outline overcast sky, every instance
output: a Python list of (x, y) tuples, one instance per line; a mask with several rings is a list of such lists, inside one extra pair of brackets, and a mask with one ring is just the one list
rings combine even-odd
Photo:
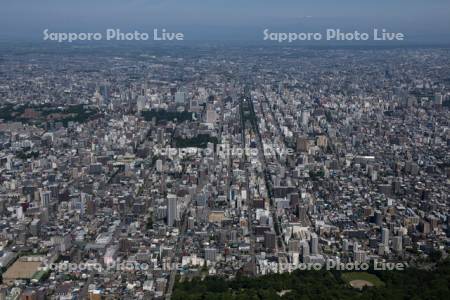
[(260, 39), (262, 29), (267, 28), (272, 30), (301, 32), (319, 30), (326, 28), (342, 28), (348, 30), (366, 30), (375, 27), (404, 32), (412, 39), (440, 42), (450, 42), (450, 0), (444, 0), (278, 0), (0, 0), (0, 36), (13, 36), (25, 38), (41, 38), (43, 29), (47, 28), (54, 32), (91, 32), (102, 31), (107, 28), (119, 28), (125, 30), (135, 30), (150, 31), (154, 28), (166, 28), (173, 31), (185, 32), (186, 38), (211, 40), (216, 39)]

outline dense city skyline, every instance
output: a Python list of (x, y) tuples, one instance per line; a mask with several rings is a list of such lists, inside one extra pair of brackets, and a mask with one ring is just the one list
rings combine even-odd
[(0, 0), (0, 300), (267, 300), (329, 300), (394, 299), (439, 300), (450, 297), (450, 34), (450, 1), (386, 0), (372, 1), (164, 0), (79, 0)]

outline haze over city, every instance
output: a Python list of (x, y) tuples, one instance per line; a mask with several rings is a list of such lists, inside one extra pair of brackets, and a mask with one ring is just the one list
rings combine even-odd
[(302, 1), (286, 0), (282, 1), (254, 0), (245, 1), (229, 0), (213, 0), (209, 1), (193, 0), (131, 0), (127, 1), (111, 0), (82, 1), (50, 0), (35, 1), (27, 0), (2, 0), (0, 14), (0, 38), (37, 40), (42, 38), (42, 30), (48, 28), (56, 32), (67, 31), (84, 32), (93, 32), (110, 28), (119, 28), (123, 30), (150, 30), (156, 27), (185, 32), (187, 40), (209, 40), (216, 41), (225, 40), (256, 41), (261, 40), (261, 31), (265, 28), (280, 31), (315, 31), (330, 28), (340, 28), (344, 30), (371, 30), (375, 27), (406, 33), (409, 43), (424, 43), (445, 44), (450, 41), (450, 2), (443, 0), (422, 1), (418, 0), (374, 1), (362, 1), (358, 0), (340, 1), (323, 0), (313, 1)]

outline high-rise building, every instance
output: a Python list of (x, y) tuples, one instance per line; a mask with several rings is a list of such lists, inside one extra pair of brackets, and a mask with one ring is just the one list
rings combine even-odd
[(296, 142), (296, 150), (299, 152), (308, 152), (310, 147), (310, 143), (307, 137), (303, 136), (298, 136)]
[(382, 224), (383, 216), (380, 210), (376, 210), (374, 214), (374, 219), (375, 223), (377, 226), (381, 226)]
[(310, 112), (305, 110), (303, 110), (301, 114), (301, 122), (302, 126), (307, 126), (309, 121), (310, 116)]
[(157, 159), (159, 160), (156, 160), (156, 169), (158, 172), (162, 172), (163, 170), (163, 163), (161, 159)]
[(177, 199), (176, 195), (168, 195), (167, 198), (167, 225), (171, 227), (172, 226), (173, 226), (175, 221), (177, 217)]
[(264, 234), (264, 240), (265, 248), (272, 250), (272, 251), (276, 249), (276, 236), (275, 232), (271, 231), (266, 231)]
[(304, 261), (305, 257), (309, 256), (310, 254), (310, 249), (309, 244), (307, 240), (302, 240), (301, 244), (302, 256)]
[(357, 241), (356, 240), (353, 244), (353, 252), (357, 252), (358, 251), (360, 246), (359, 245)]
[[(105, 83), (99, 86), (99, 92), (101, 96), (102, 100), (108, 102), (109, 100), (110, 93), (109, 88), (109, 84)], [(104, 103), (99, 103), (102, 104)]]
[(436, 93), (434, 97), (434, 101), (435, 105), (439, 106), (442, 105), (443, 101), (443, 95), (440, 93)]
[(362, 250), (359, 250), (354, 252), (354, 261), (357, 262), (362, 263), (366, 261), (366, 252)]
[(306, 205), (299, 205), (298, 208), (298, 214), (299, 222), (304, 226), (308, 226), (309, 221), (308, 214), (308, 206)]
[(209, 248), (205, 248), (205, 260), (208, 261), (212, 261), (212, 262), (216, 261), (217, 257), (217, 249), (212, 247), (207, 247)]
[(146, 98), (144, 96), (140, 95), (139, 97), (138, 95), (137, 102), (137, 111), (140, 112), (143, 110), (144, 110), (146, 103)]
[(188, 229), (192, 229), (190, 230), (194, 229), (195, 225), (195, 221), (194, 217), (189, 217), (188, 220)]
[(394, 238), (393, 236), (392, 242), (392, 246), (393, 250), (397, 252), (401, 252), (402, 250), (402, 236), (395, 236)]
[(300, 240), (296, 239), (290, 239), (288, 243), (288, 246), (289, 252), (299, 252), (300, 250)]
[(313, 233), (312, 235), (311, 233), (311, 254), (313, 255), (317, 255), (319, 252), (319, 246), (318, 248), (319, 240), (317, 234)]
[(347, 239), (344, 239), (343, 242), (343, 250), (344, 252), (348, 252), (349, 250), (349, 243)]
[(181, 104), (181, 105), (185, 103), (185, 93), (180, 91), (175, 94), (175, 102), (177, 105), (180, 104)]
[(383, 228), (382, 231), (381, 242), (384, 244), (382, 245), (388, 246), (389, 244), (389, 229), (385, 228)]
[(218, 119), (218, 118), (217, 114), (212, 105), (208, 105), (207, 111), (206, 114), (206, 123), (216, 123)]
[(49, 207), (49, 206), (51, 199), (51, 193), (50, 191), (46, 191), (40, 190), (40, 195), (41, 207)]

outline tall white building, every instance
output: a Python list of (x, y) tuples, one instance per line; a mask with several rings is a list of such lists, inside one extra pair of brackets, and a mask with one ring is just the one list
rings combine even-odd
[(185, 93), (180, 91), (178, 92), (176, 92), (175, 96), (175, 100), (176, 104), (181, 104), (181, 105), (185, 103)]
[(366, 261), (366, 252), (362, 250), (359, 250), (354, 252), (354, 261), (357, 262), (362, 263)]
[(385, 246), (389, 246), (389, 229), (385, 228), (382, 229), (382, 234), (381, 241)]
[(303, 110), (301, 114), (301, 122), (302, 126), (307, 126), (309, 122), (310, 114), (310, 112), (306, 110)]

